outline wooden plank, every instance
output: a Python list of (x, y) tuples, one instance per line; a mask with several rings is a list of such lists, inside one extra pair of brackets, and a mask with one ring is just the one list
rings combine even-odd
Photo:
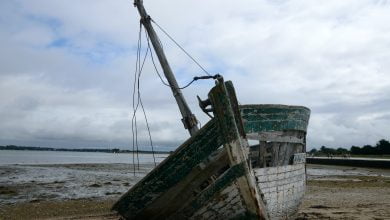
[[(231, 82), (220, 83), (210, 91), (209, 95), (214, 111), (214, 118), (208, 123), (193, 137), (188, 140), (163, 162), (121, 198), (114, 206), (114, 210), (118, 211), (124, 218), (139, 219), (162, 219), (176, 217), (187, 217), (196, 212), (211, 217), (217, 215), (203, 210), (198, 210), (207, 205), (207, 201), (216, 199), (216, 195), (228, 184), (235, 185), (242, 200), (242, 206), (246, 209), (245, 216), (254, 216), (261, 219), (267, 219), (268, 217), (265, 205), (260, 197), (260, 191), (255, 179), (255, 175), (250, 167), (248, 155), (249, 146), (244, 133), (247, 129), (242, 124), (235, 93)], [(261, 114), (257, 119), (255, 115), (256, 111), (245, 110), (251, 118), (256, 120), (251, 122), (255, 126), (249, 127), (254, 132), (284, 131), (276, 138), (287, 138), (287, 140), (303, 139), (298, 135), (290, 135), (291, 129), (303, 134), (307, 131), (301, 129), (307, 125), (296, 125), (304, 122), (308, 113), (308, 109), (301, 107), (287, 108), (283, 106), (273, 106), (265, 110), (259, 110)], [(257, 151), (262, 154), (264, 165), (266, 158), (268, 145), (273, 145), (272, 149), (275, 161), (271, 161), (275, 165), (284, 164), (287, 160), (286, 154), (291, 154), (297, 150), (302, 144), (283, 142), (270, 142), (263, 141), (259, 143), (265, 145)], [(219, 182), (225, 177), (218, 172), (226, 165), (231, 167), (241, 166), (244, 171), (243, 175), (236, 176), (223, 184)], [(217, 151), (222, 144), (225, 151), (225, 157), (214, 157), (212, 153)], [(271, 127), (256, 119), (263, 120), (265, 118), (271, 119), (265, 122), (278, 121), (277, 126)], [(267, 182), (278, 181), (276, 174), (270, 174)], [(209, 184), (206, 188), (198, 188), (205, 181)], [(283, 116), (286, 112), (290, 115), (287, 118)], [(291, 119), (294, 123), (285, 122)]]
[(245, 133), (254, 133), (272, 131), (295, 130), (300, 130), (306, 132), (309, 118), (310, 114), (310, 110), (308, 108), (300, 106), (274, 105), (241, 105), (240, 110), (244, 126)]
[(229, 90), (234, 90), (231, 83), (220, 83), (212, 89), (209, 94), (209, 98), (213, 106), (214, 114), (217, 118), (221, 134), (227, 141), (224, 145), (229, 155), (231, 166), (243, 163), (245, 170), (245, 175), (237, 180), (239, 187), (240, 193), (249, 212), (257, 216), (262, 219), (268, 219), (265, 209), (265, 206), (260, 198), (257, 186), (255, 182), (255, 178), (247, 163), (248, 158), (248, 154), (247, 150), (248, 146), (247, 140), (241, 136), (238, 128), (237, 128), (234, 110), (232, 110), (231, 100), (228, 96), (227, 90), (225, 86), (230, 87)]
[(222, 175), (212, 184), (199, 194), (195, 200), (191, 202), (191, 203), (183, 212), (186, 218), (192, 216), (195, 211), (205, 204), (206, 204), (219, 192), (229, 185), (238, 178), (244, 175), (245, 175), (245, 167), (243, 163), (241, 163), (229, 168), (226, 172)]
[[(189, 218), (189, 220), (210, 219), (258, 219), (258, 217), (249, 215), (248, 214), (246, 207), (244, 207), (241, 196), (238, 189), (238, 185), (233, 181), (230, 185), (226, 185), (221, 191), (213, 195), (212, 199), (210, 199), (207, 203), (203, 203), (201, 207)], [(175, 218), (178, 219), (187, 219), (185, 218)]]
[(281, 220), (293, 218), (298, 209), (304, 195), (305, 189), (305, 165), (302, 163), (299, 164), (275, 167), (259, 168), (255, 168), (254, 171), (258, 179), (263, 181), (258, 183), (264, 195), (265, 200), (267, 201), (266, 206), (271, 219)]
[(299, 164), (303, 163), (303, 165), (306, 161), (306, 153), (296, 153), (295, 155), (294, 153), (293, 160), (293, 164)]
[(258, 167), (266, 167), (266, 153), (267, 155), (266, 148), (266, 142), (264, 141), (260, 141), (259, 157), (259, 164), (260, 166)]
[(278, 166), (288, 165), (290, 157), (292, 157), (292, 154), (288, 154), (289, 146), (290, 148), (289, 143), (283, 142), (284, 143), (280, 143), (279, 150), (278, 155), (279, 153), (278, 159), (278, 163), (277, 161)]
[(125, 194), (121, 197), (119, 201), (113, 206), (113, 210), (117, 211), (123, 216), (127, 218), (133, 218), (163, 193), (174, 186), (190, 173), (193, 168), (207, 157), (220, 146), (223, 144), (225, 139), (222, 139), (218, 128), (217, 121), (213, 119), (206, 124), (197, 134), (189, 139), (172, 154), (146, 176)]
[(278, 166), (279, 156), (279, 149), (280, 143), (278, 142), (272, 142), (268, 144), (272, 145), (271, 146), (272, 158), (271, 166), (275, 167)]
[(247, 134), (247, 138), (251, 140), (255, 140), (271, 142), (282, 142), (297, 143), (304, 144), (304, 136), (291, 135), (287, 135), (286, 132), (280, 131), (275, 131), (271, 132), (265, 132), (251, 133)]
[(226, 89), (230, 102), (230, 104), (232, 108), (238, 131), (241, 137), (244, 138), (246, 137), (246, 134), (244, 129), (243, 122), (241, 117), (241, 113), (239, 107), (235, 90), (231, 81), (226, 81), (225, 84)]
[[(193, 194), (197, 191), (201, 191), (199, 188), (201, 185), (203, 183), (213, 175), (228, 165), (228, 157), (227, 153), (225, 149), (221, 149), (218, 153), (209, 157), (203, 162), (193, 169), (192, 172), (183, 179), (174, 187), (165, 192), (163, 196), (160, 197), (154, 202), (143, 210), (141, 214), (137, 217), (140, 219), (165, 219), (169, 217), (182, 208), (185, 207), (196, 198), (196, 194)], [(160, 207), (164, 207), (163, 211)]]

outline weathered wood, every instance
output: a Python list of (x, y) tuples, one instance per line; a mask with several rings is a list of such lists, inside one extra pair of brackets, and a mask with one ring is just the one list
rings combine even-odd
[[(296, 213), (304, 195), (306, 181), (305, 154), (306, 132), (310, 111), (304, 107), (276, 105), (248, 105), (240, 107), (243, 118), (245, 131), (248, 132), (246, 138), (260, 141), (260, 146), (255, 145), (250, 157), (260, 162), (251, 164), (257, 164), (253, 169), (255, 173), (258, 186), (263, 194), (267, 209), (271, 219), (286, 219), (293, 218)], [(262, 160), (266, 158), (271, 153), (271, 164), (265, 164), (268, 166), (263, 166)], [(256, 148), (259, 147), (260, 156), (256, 158), (257, 153)]]
[(264, 141), (260, 141), (259, 158), (259, 167), (266, 167), (266, 157), (267, 153), (266, 148), (266, 142)]
[[(263, 219), (267, 219), (268, 217), (265, 210), (265, 207), (259, 195), (258, 189), (253, 175), (247, 162), (248, 158), (248, 153), (246, 152), (248, 145), (247, 140), (241, 136), (237, 126), (234, 112), (231, 107), (232, 107), (231, 101), (228, 96), (228, 92), (225, 86), (230, 87), (229, 90), (234, 90), (231, 83), (220, 83), (213, 88), (209, 94), (209, 98), (213, 106), (214, 114), (218, 120), (219, 127), (222, 135), (228, 141), (223, 145), (227, 150), (230, 160), (232, 166), (239, 164), (244, 164), (245, 170), (245, 175), (236, 180), (239, 186), (240, 193), (244, 201), (249, 213)], [(237, 121), (240, 123), (240, 119)]]
[(280, 143), (278, 142), (271, 142), (270, 145), (271, 143), (272, 159), (272, 163), (271, 161), (272, 167), (274, 167), (278, 166), (279, 157), (280, 155), (279, 156), (279, 151)]
[(258, 180), (258, 184), (262, 191), (266, 204), (267, 209), (271, 219), (293, 219), (296, 214), (301, 203), (304, 195), (306, 183), (305, 172), (305, 163), (300, 163), (298, 164), (284, 166), (261, 168), (254, 168), (255, 174)]
[(229, 98), (230, 104), (231, 105), (236, 123), (237, 128), (240, 136), (243, 138), (247, 137), (244, 129), (243, 122), (241, 116), (240, 107), (238, 103), (237, 98), (235, 91), (235, 90), (231, 81), (227, 81), (225, 84), (226, 90)]
[[(195, 167), (189, 175), (184, 178), (174, 187), (165, 192), (163, 196), (159, 197), (154, 203), (144, 209), (142, 213), (139, 217), (141, 219), (165, 219), (169, 217), (175, 219), (174, 217), (179, 210), (186, 206), (194, 200), (201, 190), (200, 187), (203, 183), (213, 175), (216, 174), (229, 165), (227, 153), (225, 149), (221, 149), (214, 155), (209, 156), (206, 160)], [(165, 207), (162, 211), (161, 207)]]
[[(224, 83), (220, 83), (212, 89), (209, 96), (212, 101), (215, 117), (164, 161), (131, 189), (114, 205), (113, 209), (118, 211), (122, 216), (128, 219), (168, 219), (178, 217), (191, 217), (191, 213), (198, 213), (198, 209), (208, 201), (215, 201), (225, 187), (236, 185), (239, 195), (236, 199), (242, 199), (242, 207), (234, 201), (225, 201), (226, 204), (232, 204), (238, 216), (255, 216), (266, 219), (265, 207), (259, 196), (254, 174), (248, 166), (247, 142), (240, 134), (236, 122), (241, 123), (238, 112), (237, 101), (229, 96)], [(234, 111), (232, 108), (232, 102), (236, 102)], [(210, 213), (202, 213), (207, 216), (211, 216)], [(212, 155), (222, 153), (216, 157)], [(240, 170), (244, 170), (242, 175)]]
[(285, 142), (281, 143), (280, 142), (279, 148), (278, 155), (279, 153), (277, 165), (278, 166), (288, 165), (288, 163), (290, 159), (292, 154), (288, 154), (289, 149), (291, 149), (290, 144)]
[[(290, 217), (295, 213), (303, 195), (305, 183), (305, 163), (304, 153), (306, 146), (306, 131), (310, 113), (308, 108), (297, 106), (273, 105), (247, 105), (239, 107), (234, 88), (231, 82), (224, 83), (219, 78), (219, 84), (212, 89), (209, 95), (214, 112), (214, 118), (199, 131), (197, 127), (197, 120), (190, 110), (181, 92), (156, 34), (151, 23), (151, 19), (145, 11), (142, 0), (135, 0), (135, 4), (141, 16), (141, 22), (145, 27), (183, 117), (182, 121), (193, 137), (187, 141), (150, 173), (125, 194), (113, 207), (125, 218), (130, 219), (219, 219), (224, 218), (265, 219), (269, 216), (273, 219), (284, 219)], [(260, 144), (249, 148), (246, 138), (247, 133), (248, 138), (258, 140)], [(255, 172), (251, 168), (251, 163), (255, 167)], [(264, 196), (266, 206), (260, 196)]]
[(151, 23), (151, 18), (147, 13), (143, 5), (143, 0), (135, 0), (134, 3), (138, 10), (141, 17), (141, 22), (146, 29), (162, 68), (165, 76), (171, 88), (173, 95), (176, 100), (178, 106), (183, 118), (182, 120), (184, 124), (186, 129), (188, 129), (191, 135), (193, 135), (199, 130), (197, 126), (197, 121), (195, 117), (192, 113), (180, 89), (172, 71), (158, 37)]
[[(215, 195), (207, 203), (203, 203), (201, 208), (200, 208), (189, 218), (190, 220), (195, 219), (201, 220), (202, 219), (258, 219), (258, 216), (255, 216), (249, 213), (243, 203), (239, 190), (238, 184), (235, 181), (229, 185), (224, 186), (223, 190), (220, 191)], [(175, 218), (178, 219), (187, 219), (185, 218)]]
[(305, 140), (303, 135), (292, 134), (288, 134), (288, 132), (282, 131), (274, 131), (272, 132), (265, 132), (251, 133), (247, 134), (247, 138), (250, 140), (255, 140), (271, 142), (279, 142), (298, 143), (303, 144)]
[(306, 162), (306, 153), (297, 153), (295, 155), (294, 153), (293, 161), (294, 166), (296, 164), (305, 164)]
[(143, 209), (149, 205), (158, 197), (170, 188), (174, 186), (190, 173), (192, 169), (207, 157), (220, 146), (223, 144), (224, 140), (220, 135), (216, 120), (211, 120), (194, 136), (189, 139), (157, 167), (153, 170), (141, 181), (134, 186), (130, 191), (123, 195), (119, 201), (113, 206), (113, 210), (117, 211), (123, 216), (127, 218), (133, 218), (139, 214)]
[(308, 108), (301, 106), (272, 105), (241, 105), (240, 110), (242, 118), (244, 124), (244, 128), (246, 133), (254, 133), (272, 131), (295, 130), (306, 131), (310, 114), (310, 110)]
[(183, 212), (187, 218), (192, 216), (195, 211), (196, 211), (206, 204), (219, 192), (223, 190), (226, 186), (230, 185), (238, 178), (244, 175), (246, 171), (245, 168), (244, 164), (240, 163), (242, 164), (237, 164), (231, 167), (212, 184), (199, 195), (198, 194), (197, 199), (192, 202), (191, 203)]
[[(113, 207), (126, 219), (218, 219), (222, 218), (263, 219), (278, 217), (288, 217), (293, 215), (301, 201), (304, 190), (305, 170), (300, 177), (301, 167), (305, 168), (302, 154), (304, 149), (306, 130), (302, 130), (308, 125), (284, 122), (299, 115), (301, 119), (309, 116), (301, 113), (302, 107), (294, 107), (292, 112), (290, 107), (286, 107), (290, 111), (286, 111), (280, 106), (271, 110), (272, 114), (265, 115), (263, 110), (249, 111), (250, 119), (255, 121), (245, 120), (246, 124), (251, 124), (250, 129), (237, 125), (242, 123), (232, 83), (219, 83), (210, 91), (209, 96), (214, 112), (214, 118), (203, 127), (196, 135), (189, 139), (155, 169), (131, 189)], [(251, 152), (257, 154), (249, 156), (249, 147), (243, 131), (251, 131), (248, 136), (260, 140), (257, 146), (252, 148)], [(268, 115), (273, 121), (275, 117), (281, 126), (268, 127), (262, 120), (269, 121)], [(259, 163), (255, 165), (255, 173), (251, 167), (250, 158), (257, 158)], [(281, 112), (288, 112), (289, 117), (279, 116)], [(262, 140), (266, 137), (273, 137), (272, 141)], [(261, 117), (256, 117), (257, 113), (261, 113)], [(258, 136), (251, 136), (254, 132)]]

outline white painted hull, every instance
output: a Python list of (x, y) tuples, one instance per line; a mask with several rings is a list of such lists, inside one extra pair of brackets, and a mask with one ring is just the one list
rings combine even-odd
[(240, 196), (240, 193), (238, 185), (235, 182), (221, 191), (218, 196), (214, 198), (211, 202), (207, 204), (197, 211), (190, 219), (229, 219), (233, 216), (244, 216), (246, 208)]
[(305, 164), (303, 163), (298, 164), (275, 167), (257, 168), (253, 169), (255, 174), (258, 186), (262, 194), (265, 205), (270, 218), (271, 219), (292, 219), (296, 214), (305, 194), (306, 182)]
[(251, 167), (254, 174), (258, 188), (265, 206), (268, 217), (275, 220), (284, 219), (294, 219), (303, 200), (306, 187), (306, 169), (305, 165), (306, 161), (306, 132), (309, 116), (309, 110), (303, 107), (275, 105), (249, 105), (240, 107), (246, 131), (247, 139), (251, 141), (250, 151), (249, 155), (251, 163)]

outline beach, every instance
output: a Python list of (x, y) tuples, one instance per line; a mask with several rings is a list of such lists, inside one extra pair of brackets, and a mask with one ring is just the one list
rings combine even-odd
[[(390, 219), (390, 170), (382, 169), (360, 168), (336, 166), (318, 165), (312, 165), (308, 164), (308, 182), (306, 194), (302, 205), (301, 206), (298, 219)], [(327, 171), (332, 171), (325, 175), (318, 175), (320, 170)]]
[[(144, 163), (139, 166), (134, 167), (130, 164), (116, 163), (100, 164), (17, 164), (0, 165), (0, 219), (118, 219), (115, 213), (110, 211), (111, 206), (119, 197), (144, 176), (154, 167), (154, 163)], [(383, 169), (361, 168), (321, 165), (308, 165), (307, 191), (297, 219), (390, 219), (390, 170)]]

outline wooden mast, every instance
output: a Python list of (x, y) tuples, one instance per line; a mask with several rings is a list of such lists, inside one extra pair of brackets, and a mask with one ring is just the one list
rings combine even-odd
[(143, 0), (135, 0), (134, 2), (135, 8), (136, 6), (141, 17), (141, 22), (147, 31), (148, 34), (158, 58), (162, 68), (165, 76), (171, 88), (173, 95), (175, 98), (180, 111), (183, 118), (182, 119), (184, 126), (189, 132), (192, 137), (198, 130), (197, 124), (197, 120), (195, 116), (191, 111), (180, 89), (166, 57), (162, 47), (159, 41), (156, 33), (151, 23), (151, 18), (147, 13), (143, 5)]

